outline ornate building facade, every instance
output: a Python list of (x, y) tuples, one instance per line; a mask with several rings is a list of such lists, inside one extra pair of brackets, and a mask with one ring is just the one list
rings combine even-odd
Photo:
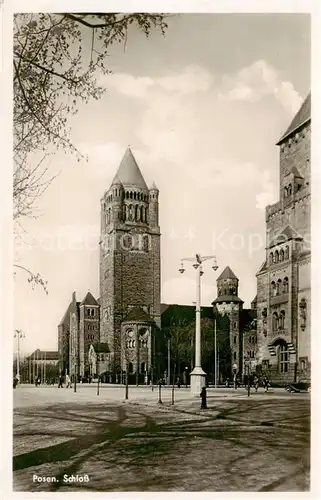
[(266, 258), (257, 274), (257, 305), (258, 317), (257, 326), (258, 346), (257, 359), (263, 370), (269, 374), (273, 382), (282, 383), (310, 376), (310, 345), (311, 331), (310, 314), (311, 308), (310, 283), (310, 159), (311, 108), (310, 94), (277, 144), (280, 149), (280, 188), (279, 201), (266, 207)]

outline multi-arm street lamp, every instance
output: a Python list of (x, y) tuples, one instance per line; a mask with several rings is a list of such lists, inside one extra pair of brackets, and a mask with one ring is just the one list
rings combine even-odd
[(25, 334), (20, 330), (16, 329), (14, 333), (14, 338), (17, 338), (17, 359), (16, 376), (19, 383), (20, 381), (20, 339), (25, 338)]
[(186, 261), (191, 262), (194, 268), (197, 272), (196, 293), (196, 321), (195, 344), (195, 363), (194, 368), (190, 375), (191, 379), (191, 393), (195, 395), (199, 395), (203, 387), (205, 387), (206, 382), (205, 378), (206, 374), (201, 367), (201, 277), (204, 273), (202, 267), (203, 262), (210, 260), (214, 261), (212, 268), (216, 272), (218, 268), (215, 256), (206, 256), (202, 257), (200, 254), (196, 254), (196, 256), (192, 258), (185, 258), (181, 259), (181, 266), (179, 271), (182, 275), (185, 269), (182, 263)]

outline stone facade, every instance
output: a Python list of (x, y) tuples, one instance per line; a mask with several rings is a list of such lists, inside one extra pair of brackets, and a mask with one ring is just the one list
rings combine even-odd
[(278, 143), (280, 150), (280, 198), (278, 202), (266, 208), (266, 258), (257, 275), (257, 306), (258, 316), (257, 327), (258, 349), (258, 362), (269, 375), (274, 383), (283, 383), (310, 376), (310, 202), (310, 138), (311, 132), (310, 95), (304, 103), (285, 134)]
[[(154, 341), (161, 324), (160, 303), (160, 229), (158, 219), (158, 203), (159, 192), (155, 185), (148, 189), (131, 150), (128, 148), (111, 185), (101, 200), (100, 276), (100, 297), (97, 301), (89, 292), (81, 303), (77, 302), (75, 293), (62, 321), (58, 327), (58, 339), (61, 371), (67, 369), (72, 376), (85, 377), (92, 373), (94, 365), (100, 373), (104, 370), (114, 374), (119, 374), (128, 368), (135, 373), (147, 373), (150, 378), (153, 361), (152, 356), (152, 344), (160, 344)], [(134, 338), (128, 339), (132, 333)]]
[[(256, 353), (256, 335), (249, 334), (252, 330), (252, 323), (256, 317), (256, 301), (253, 301), (251, 310), (243, 309), (243, 302), (238, 296), (238, 290), (239, 280), (230, 268), (227, 266), (217, 280), (217, 298), (213, 301), (214, 310), (214, 314), (218, 314), (222, 316), (227, 316), (229, 320), (229, 337), (231, 353), (231, 375), (236, 373), (240, 376), (244, 375), (245, 358), (247, 357), (247, 351), (252, 352), (254, 348)], [(254, 344), (248, 347), (249, 340)]]
[[(108, 343), (115, 372), (124, 370), (122, 352), (123, 348), (122, 335), (122, 326), (131, 310), (138, 307), (145, 313), (154, 330), (160, 327), (160, 229), (158, 223), (158, 190), (155, 185), (148, 189), (142, 175), (130, 149), (128, 148), (122, 161), (112, 184), (101, 201), (100, 279), (100, 341)], [(144, 355), (139, 351), (139, 342), (137, 342), (136, 354), (137, 359)], [(136, 359), (134, 365), (135, 373), (139, 366)]]

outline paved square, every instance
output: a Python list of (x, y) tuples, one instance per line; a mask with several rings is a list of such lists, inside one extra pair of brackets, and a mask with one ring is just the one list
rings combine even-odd
[[(53, 387), (20, 387), (14, 391), (14, 436), (13, 447), (14, 491), (21, 491), (191, 491), (305, 491), (309, 490), (310, 416), (310, 394), (288, 394), (282, 389), (266, 394), (261, 392), (248, 398), (244, 389), (232, 390), (208, 390), (208, 410), (200, 410), (199, 398), (191, 398), (187, 389), (175, 390), (175, 404), (171, 406), (171, 392), (169, 388), (162, 389), (162, 404), (158, 404), (158, 389), (130, 387), (129, 400), (124, 402), (124, 387), (102, 387), (98, 396), (94, 386), (79, 386), (76, 394), (72, 390)], [(53, 478), (51, 483), (39, 478)]]

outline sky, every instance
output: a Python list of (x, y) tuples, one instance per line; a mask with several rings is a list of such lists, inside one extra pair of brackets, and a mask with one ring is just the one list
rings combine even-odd
[(196, 295), (195, 270), (190, 266), (182, 277), (178, 272), (181, 258), (193, 256), (196, 252), (206, 255), (216, 255), (219, 269), (214, 273), (210, 264), (205, 264), (202, 285), (202, 304), (209, 305), (216, 297), (216, 279), (226, 266), (230, 266), (239, 279), (239, 296), (248, 308), (256, 293), (256, 273), (265, 257), (265, 206), (278, 200), (279, 151), (275, 144), (288, 126), (310, 89), (310, 16), (303, 14), (186, 14), (170, 16), (165, 38), (155, 32), (147, 39), (133, 28), (129, 34), (126, 46), (113, 47), (108, 62), (113, 75), (98, 77), (107, 90), (102, 99), (79, 107), (79, 113), (69, 120), (73, 141), (82, 152), (88, 155), (88, 162), (77, 162), (75, 157), (59, 152), (45, 161), (51, 175), (58, 175), (37, 204), (42, 215), (38, 219), (24, 221), (28, 233), (17, 248), (16, 257), (20, 263), (41, 274), (48, 282), (48, 295), (39, 287), (32, 289), (24, 273), (17, 273), (15, 280), (14, 327), (22, 330), (25, 335), (21, 345), (22, 352), (30, 352), (37, 348), (52, 350), (57, 349), (57, 327), (75, 291), (79, 301), (89, 290), (99, 298), (99, 254), (100, 198), (109, 187), (126, 148), (130, 146), (148, 185), (155, 181), (160, 193), (162, 303), (192, 304)]

